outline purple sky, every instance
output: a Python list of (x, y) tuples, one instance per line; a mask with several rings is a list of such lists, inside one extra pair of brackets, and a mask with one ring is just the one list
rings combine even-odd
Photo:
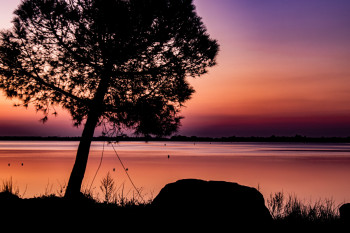
[[(350, 136), (350, 18), (350, 1), (345, 0), (193, 0), (212, 38), (218, 39), (221, 50), (218, 57), (218, 65), (209, 70), (209, 73), (202, 77), (190, 80), (196, 91), (191, 100), (187, 102), (182, 114), (184, 118), (179, 134), (203, 136), (259, 136), (282, 135), (291, 136), (298, 134), (309, 136)], [(31, 109), (13, 108), (14, 100), (9, 100), (0, 95), (0, 135), (79, 136), (82, 130), (74, 128), (68, 114), (61, 110), (58, 117), (49, 119), (47, 124), (43, 125), (38, 121), (42, 116)], [(7, 28), (11, 26), (12, 13), (20, 1), (16, 0), (0, 0), (0, 28)]]

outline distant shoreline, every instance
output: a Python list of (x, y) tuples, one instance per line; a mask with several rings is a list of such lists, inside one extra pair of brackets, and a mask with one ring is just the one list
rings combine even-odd
[[(258, 137), (238, 137), (234, 136), (230, 137), (222, 137), (218, 138), (210, 137), (185, 136), (177, 135), (169, 138), (149, 137), (131, 137), (127, 136), (113, 137), (106, 137), (102, 136), (93, 138), (93, 141), (179, 141), (186, 142), (184, 141), (195, 142), (281, 142), (316, 143), (350, 143), (350, 137), (309, 137), (297, 135), (293, 137), (285, 136)], [(0, 136), (0, 141), (80, 141), (81, 137), (62, 137), (50, 136), (46, 137), (36, 136)]]

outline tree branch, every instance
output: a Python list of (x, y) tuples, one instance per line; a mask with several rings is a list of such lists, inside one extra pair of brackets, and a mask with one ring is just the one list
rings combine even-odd
[(50, 27), (49, 29), (53, 34), (55, 38), (58, 42), (59, 45), (66, 49), (68, 53), (72, 55), (76, 60), (82, 63), (89, 64), (94, 67), (95, 67), (95, 64), (91, 63), (91, 61), (87, 59), (82, 56), (81, 56), (72, 50), (72, 48), (63, 41), (62, 37), (59, 36), (56, 29), (55, 30), (54, 23), (53, 23), (50, 18)]
[(35, 72), (36, 74), (34, 75), (31, 73), (24, 70), (20, 70), (27, 76), (28, 76), (36, 81), (40, 84), (45, 86), (66, 96), (66, 97), (71, 98), (81, 103), (88, 104), (92, 101), (89, 99), (80, 98), (76, 96), (71, 93), (64, 90), (58, 87), (51, 83), (46, 82), (44, 79), (40, 78), (38, 74)]

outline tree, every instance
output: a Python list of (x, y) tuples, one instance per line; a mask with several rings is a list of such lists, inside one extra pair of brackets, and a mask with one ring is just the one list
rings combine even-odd
[(65, 197), (75, 197), (79, 195), (88, 159), (91, 141), (96, 127), (106, 121), (117, 131), (132, 129), (136, 134), (164, 136), (169, 135), (177, 130), (180, 124), (180, 109), (191, 96), (194, 91), (185, 78), (190, 77), (197, 77), (207, 72), (207, 68), (215, 65), (215, 59), (219, 47), (216, 40), (210, 38), (203, 23), (196, 13), (192, 0), (23, 0), (14, 13), (13, 26), (11, 30), (2, 31), (0, 41), (0, 89), (4, 90), (7, 96), (20, 99), (23, 106), (31, 104), (44, 113), (43, 122), (46, 122), (54, 107), (58, 105), (69, 111), (76, 126), (84, 124), (81, 140), (78, 147), (76, 158), (68, 184)]

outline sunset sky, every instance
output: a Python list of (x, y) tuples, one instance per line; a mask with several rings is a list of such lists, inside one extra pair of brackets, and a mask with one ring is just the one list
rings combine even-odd
[[(345, 0), (194, 0), (198, 14), (202, 17), (211, 37), (217, 39), (220, 46), (220, 52), (217, 59), (218, 65), (210, 69), (208, 74), (190, 81), (196, 92), (181, 113), (185, 118), (178, 133), (183, 135), (210, 136), (216, 137), (225, 136), (293, 136), (297, 134), (308, 136), (350, 136), (350, 0)], [(0, 101), (0, 136), (80, 136), (81, 129), (74, 128), (67, 112), (61, 110), (56, 118), (52, 116), (44, 126), (39, 120), (43, 116), (32, 108), (26, 109), (12, 107), (16, 100), (9, 100), (1, 92)], [(12, 13), (21, 0), (0, 0), (0, 29), (11, 28)]]

